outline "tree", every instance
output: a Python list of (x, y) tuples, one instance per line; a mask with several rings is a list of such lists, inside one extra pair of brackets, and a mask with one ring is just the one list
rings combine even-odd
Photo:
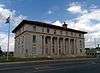
[(1, 49), (1, 45), (0, 47), (0, 57), (3, 53), (3, 51)]
[(85, 50), (90, 50), (90, 48), (85, 48)]

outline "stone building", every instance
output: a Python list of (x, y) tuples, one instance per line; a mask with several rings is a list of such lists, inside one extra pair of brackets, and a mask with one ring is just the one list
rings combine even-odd
[(84, 34), (88, 33), (83, 31), (78, 30), (74, 30), (74, 29), (67, 28), (67, 24), (64, 23), (62, 26), (58, 26), (46, 23), (36, 21), (32, 21), (24, 20), (11, 32), (15, 33), (15, 43), (14, 56), (17, 57), (23, 57), (21, 58), (26, 57), (62, 57), (62, 56), (64, 57), (69, 56), (67, 57), (72, 56), (80, 56), (84, 55), (84, 52), (83, 51), (85, 47), (84, 38)]

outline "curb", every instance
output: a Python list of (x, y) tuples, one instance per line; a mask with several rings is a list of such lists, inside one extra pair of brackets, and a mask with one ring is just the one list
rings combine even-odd
[(89, 60), (93, 60), (97, 58), (77, 58), (75, 59), (62, 59), (50, 60), (42, 60), (32, 61), (28, 61), (16, 62), (10, 62), (0, 63), (0, 65), (9, 64), (14, 64), (27, 63), (38, 63), (51, 62), (56, 62), (65, 61), (69, 62), (74, 61), (82, 61), (86, 60), (84, 61)]

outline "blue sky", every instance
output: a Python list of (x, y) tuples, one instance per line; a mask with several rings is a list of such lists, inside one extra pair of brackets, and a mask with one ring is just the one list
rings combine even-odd
[[(4, 4), (7, 6), (5, 7), (12, 10), (16, 10), (16, 14), (18, 15), (23, 14), (21, 15), (27, 16), (27, 19), (36, 20), (42, 21), (43, 20), (47, 20), (54, 21), (58, 20), (63, 21), (67, 19), (72, 19), (72, 18), (76, 16), (74, 15), (73, 15), (67, 11), (66, 10), (72, 2), (77, 2), (83, 6), (83, 8), (87, 8), (87, 9), (91, 7), (93, 5), (95, 5), (99, 7), (100, 5), (100, 4), (99, 0), (0, 0), (1, 5), (2, 4)], [(53, 12), (50, 14), (48, 14), (49, 9), (50, 10)]]
[[(100, 34), (100, 27), (99, 29), (100, 23), (100, 1), (98, 0), (0, 0), (0, 40), (1, 40), (0, 44), (3, 48), (4, 51), (7, 47), (6, 45), (7, 43), (7, 34), (8, 26), (9, 25), (5, 24), (6, 19), (10, 14), (11, 18), (11, 30), (19, 24), (23, 19), (34, 20), (45, 22), (52, 23), (52, 24), (61, 26), (61, 23), (66, 22), (70, 28), (72, 28), (82, 30), (89, 32), (89, 33), (90, 34), (86, 35), (86, 39), (88, 39), (86, 42), (88, 42), (93, 41), (93, 43), (89, 46), (93, 45), (94, 41), (93, 40), (89, 40), (92, 38), (100, 38), (99, 36)], [(10, 43), (11, 49), (12, 50), (13, 50), (14, 44), (14, 39), (11, 39)], [(11, 38), (15, 37), (13, 36), (15, 35), (11, 33)]]

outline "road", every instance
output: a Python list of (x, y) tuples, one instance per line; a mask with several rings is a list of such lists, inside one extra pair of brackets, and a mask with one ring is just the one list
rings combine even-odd
[(57, 61), (52, 62), (54, 61), (51, 62), (47, 61), (49, 62), (40, 63), (36, 62), (38, 63), (29, 62), (27, 63), (23, 63), (9, 64), (1, 64), (0, 67), (0, 73), (99, 73), (100, 71), (100, 60), (94, 59), (96, 60), (89, 60), (75, 61), (59, 61), (55, 62)]

